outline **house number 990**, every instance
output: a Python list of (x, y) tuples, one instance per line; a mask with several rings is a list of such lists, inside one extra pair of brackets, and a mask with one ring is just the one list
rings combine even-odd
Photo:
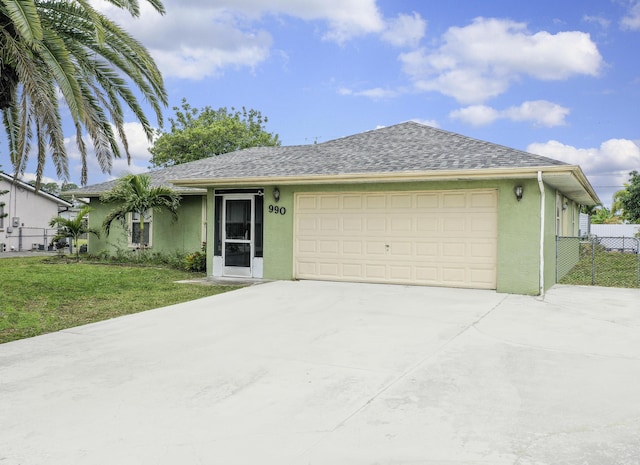
[(286, 208), (272, 205), (269, 205), (268, 209), (269, 213), (284, 215), (286, 214)]

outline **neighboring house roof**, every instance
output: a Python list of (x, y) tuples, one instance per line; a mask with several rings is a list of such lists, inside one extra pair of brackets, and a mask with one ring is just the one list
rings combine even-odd
[[(296, 146), (255, 147), (175, 166), (167, 169), (149, 172), (153, 182), (167, 182), (182, 189), (187, 187), (198, 188), (227, 185), (247, 186), (259, 183), (282, 184), (356, 182), (391, 182), (417, 180), (491, 179), (509, 177), (518, 178), (535, 177), (540, 170), (545, 171), (545, 182), (561, 189), (570, 197), (583, 204), (599, 203), (597, 196), (579, 167), (555, 160), (445, 131), (413, 122), (399, 124), (317, 144)], [(95, 194), (111, 188), (113, 181), (79, 190), (79, 195)]]
[(0, 172), (0, 178), (8, 183), (16, 185), (21, 188), (35, 193), (61, 206), (66, 207), (72, 207), (73, 204), (55, 195), (42, 190), (36, 191), (35, 187), (29, 184), (3, 172)]

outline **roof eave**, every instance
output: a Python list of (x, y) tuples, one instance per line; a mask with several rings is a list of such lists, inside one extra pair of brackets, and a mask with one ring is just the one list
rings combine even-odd
[(229, 186), (245, 187), (263, 184), (276, 185), (298, 185), (346, 183), (350, 184), (431, 181), (510, 179), (536, 178), (538, 172), (542, 172), (547, 183), (562, 190), (566, 196), (579, 203), (585, 205), (599, 204), (600, 200), (578, 165), (555, 165), (536, 167), (452, 170), (411, 171), (384, 173), (365, 173), (289, 176), (265, 176), (234, 178), (199, 178), (170, 180), (176, 186), (205, 188)]
[[(111, 189), (107, 189), (102, 191), (87, 192), (79, 191), (64, 191), (61, 195), (70, 198), (96, 198), (101, 196), (105, 193)], [(172, 186), (170, 186), (174, 192), (182, 196), (197, 195), (206, 195), (206, 190), (195, 190), (195, 188), (185, 189), (177, 189)]]

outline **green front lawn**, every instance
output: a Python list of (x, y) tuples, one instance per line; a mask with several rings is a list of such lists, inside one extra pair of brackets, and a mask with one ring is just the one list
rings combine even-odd
[(33, 336), (102, 320), (200, 298), (232, 290), (237, 287), (178, 283), (174, 281), (198, 278), (205, 275), (158, 267), (127, 266), (60, 262), (48, 263), (46, 258), (35, 257), (31, 258), (0, 258), (0, 343)]

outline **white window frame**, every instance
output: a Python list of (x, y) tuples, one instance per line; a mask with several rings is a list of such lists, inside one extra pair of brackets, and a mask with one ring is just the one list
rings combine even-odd
[[(142, 246), (142, 244), (133, 242), (133, 227), (134, 223), (140, 223), (140, 215), (137, 213), (128, 213), (128, 246), (131, 248), (138, 248)], [(146, 248), (151, 248), (153, 244), (153, 210), (149, 209), (144, 213), (145, 232), (148, 231), (149, 242), (146, 244)]]

